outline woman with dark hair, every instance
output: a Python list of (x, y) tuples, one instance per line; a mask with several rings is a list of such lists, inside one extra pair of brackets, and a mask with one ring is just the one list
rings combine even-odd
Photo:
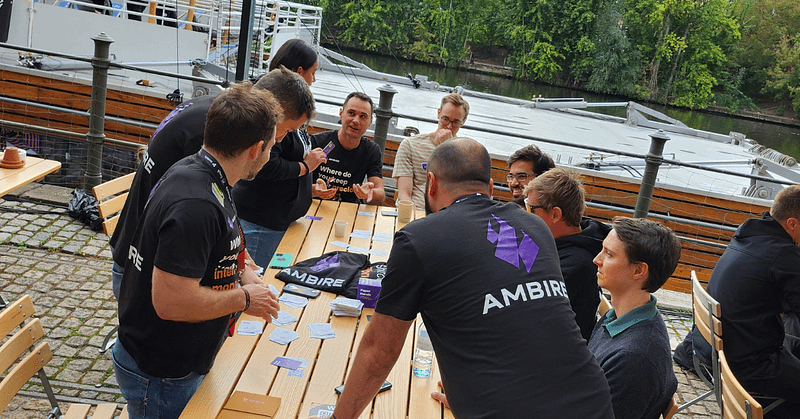
[(269, 70), (271, 71), (282, 65), (288, 69), (299, 74), (310, 86), (315, 80), (315, 74), (319, 64), (316, 51), (308, 44), (304, 41), (300, 39), (293, 39), (284, 43), (277, 52), (270, 63)]
[[(304, 127), (306, 119), (296, 121), (285, 135), (273, 148), (268, 162), (253, 180), (238, 182), (233, 191), (233, 198), (236, 204), (245, 238), (247, 250), (254, 262), (260, 266), (267, 267), (286, 230), (292, 222), (305, 215), (311, 203), (312, 195), (326, 196), (326, 185), (313, 185), (313, 171), (327, 158), (321, 148), (312, 149), (310, 138)], [(315, 80), (315, 75), (318, 65), (317, 53), (311, 46), (298, 38), (285, 42), (274, 55), (269, 68), (271, 72), (281, 67), (297, 73), (310, 86)], [(257, 84), (270, 83), (273, 77), (262, 77)], [(275, 85), (273, 89), (280, 90), (282, 87)]]

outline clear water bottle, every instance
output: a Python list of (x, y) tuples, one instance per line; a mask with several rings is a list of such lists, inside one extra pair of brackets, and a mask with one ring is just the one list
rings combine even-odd
[(414, 357), (413, 362), (413, 372), (416, 377), (425, 378), (429, 377), (431, 373), (431, 369), (434, 356), (433, 348), (426, 328), (424, 323), (420, 325), (418, 335), (416, 340)]

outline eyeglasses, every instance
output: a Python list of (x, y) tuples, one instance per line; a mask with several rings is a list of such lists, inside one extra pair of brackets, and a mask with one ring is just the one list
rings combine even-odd
[(509, 173), (506, 177), (507, 182), (512, 182), (512, 180), (516, 179), (517, 181), (521, 183), (526, 181), (530, 177), (535, 177), (535, 174), (521, 173), (515, 174), (511, 174)]
[(527, 211), (531, 213), (533, 213), (535, 209), (539, 208), (543, 209), (547, 209), (544, 206), (540, 205), (530, 205), (528, 201), (528, 198), (525, 198), (524, 201), (525, 206)]
[(452, 120), (448, 117), (446, 116), (442, 116), (438, 119), (446, 126), (451, 125), (456, 128), (462, 126), (463, 126), (464, 122), (459, 120)]

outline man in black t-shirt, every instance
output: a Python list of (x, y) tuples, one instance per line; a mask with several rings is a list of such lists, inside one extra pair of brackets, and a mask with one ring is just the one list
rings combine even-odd
[(583, 341), (569, 305), (565, 286), (561, 278), (555, 242), (542, 220), (523, 211), (514, 203), (502, 204), (492, 200), (491, 159), (483, 146), (471, 139), (457, 138), (436, 147), (428, 164), (426, 195), (426, 217), (412, 222), (396, 233), (375, 314), (368, 325), (335, 411), (336, 419), (355, 419), (374, 396), (401, 352), (409, 327), (420, 312), (431, 340), (451, 409), (457, 418), (529, 418), (590, 419), (613, 418), (609, 389), (600, 367)]
[(253, 178), (267, 161), (274, 139), (280, 107), (270, 93), (246, 85), (235, 85), (217, 97), (208, 109), (203, 147), (199, 152), (183, 159), (170, 168), (152, 190), (130, 244), (124, 271), (119, 302), (119, 340), (113, 350), (115, 375), (131, 418), (177, 418), (211, 366), (235, 313), (240, 311), (269, 320), (278, 313), (277, 299), (245, 263), (238, 218), (231, 197), (231, 186), (241, 179)]
[[(119, 295), (120, 281), (131, 241), (152, 188), (169, 168), (179, 160), (200, 150), (203, 143), (206, 114), (213, 100), (211, 97), (202, 97), (190, 101), (176, 108), (163, 120), (151, 138), (135, 176), (117, 226), (110, 240), (114, 265), (112, 269), (112, 286), (115, 296)], [(273, 71), (263, 76), (254, 87), (271, 92), (282, 108), (284, 119), (278, 123), (276, 130), (276, 142), (281, 142), (286, 133), (302, 126), (314, 113), (314, 101), (309, 88), (299, 75), (284, 69)], [(301, 161), (287, 161), (285, 157), (273, 153), (264, 170), (272, 175), (291, 177), (307, 171)], [(270, 191), (264, 191), (262, 195), (250, 194), (248, 198), (259, 202), (262, 210), (272, 208), (286, 209), (288, 202), (281, 201), (280, 197), (268, 197)], [(306, 165), (312, 170), (325, 158), (321, 150), (312, 150), (305, 158)], [(273, 198), (269, 206), (263, 205), (263, 200)]]
[(321, 148), (327, 153), (327, 161), (319, 165), (318, 169), (314, 171), (315, 179), (323, 179), (327, 188), (318, 188), (315, 183), (315, 195), (324, 199), (336, 199), (348, 202), (363, 202), (380, 205), (384, 202), (385, 194), (382, 175), (382, 155), (378, 145), (363, 136), (372, 121), (373, 105), (372, 99), (364, 93), (352, 92), (346, 99), (340, 112), (342, 127), (338, 130), (324, 132), (312, 135), (312, 146)]

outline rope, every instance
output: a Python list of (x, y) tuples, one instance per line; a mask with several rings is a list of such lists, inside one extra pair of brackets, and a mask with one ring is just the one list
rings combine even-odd
[[(358, 90), (363, 93), (366, 93), (358, 78), (352, 69), (352, 66), (350, 71), (352, 75), (358, 83), (359, 87), (358, 89), (341, 68), (341, 66), (339, 66), (340, 71), (345, 77), (354, 89)], [(323, 22), (328, 33), (333, 41), (336, 48), (341, 55), (345, 55), (344, 54), (337, 42), (330, 29), (327, 23)]]

